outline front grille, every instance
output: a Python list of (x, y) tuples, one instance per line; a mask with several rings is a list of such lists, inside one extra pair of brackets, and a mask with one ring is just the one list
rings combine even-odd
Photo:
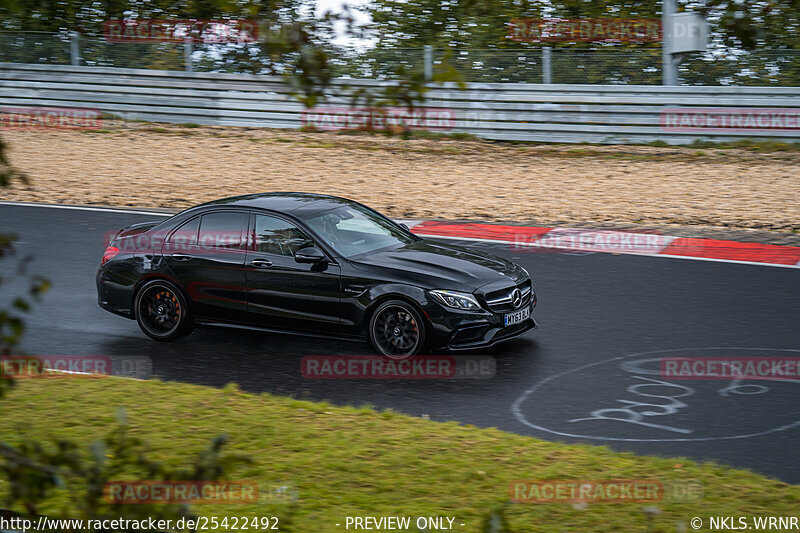
[[(516, 286), (512, 286), (504, 289), (493, 291), (484, 296), (486, 304), (489, 310), (498, 313), (508, 313), (524, 307), (531, 302), (532, 287), (530, 279)], [(514, 289), (519, 289), (521, 294), (521, 300), (519, 305), (515, 306), (512, 301), (512, 297)]]
[(513, 325), (503, 329), (497, 333), (493, 340), (498, 340), (507, 337), (512, 336), (530, 327), (529, 320), (526, 320), (521, 323)]

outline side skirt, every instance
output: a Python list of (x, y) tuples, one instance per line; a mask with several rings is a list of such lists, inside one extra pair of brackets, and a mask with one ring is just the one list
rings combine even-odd
[(194, 322), (196, 326), (211, 327), (219, 327), (230, 328), (271, 333), (285, 334), (289, 335), (334, 340), (339, 340), (353, 342), (364, 342), (368, 339), (362, 336), (338, 335), (333, 335), (287, 330), (249, 325), (245, 325), (214, 320), (195, 318)]

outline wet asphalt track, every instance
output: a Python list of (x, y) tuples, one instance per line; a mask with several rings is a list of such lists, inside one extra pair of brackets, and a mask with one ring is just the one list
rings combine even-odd
[[(104, 233), (154, 216), (0, 205), (0, 229), (15, 231), (22, 242), (18, 256), (34, 255), (28, 270), (48, 276), (54, 286), (31, 319), (23, 350), (40, 354), (150, 356), (154, 373), (165, 379), (215, 386), (237, 381), (242, 388), (354, 405), (371, 404), (437, 420), (454, 420), (554, 440), (606, 444), (617, 450), (708, 459), (751, 469), (793, 483), (800, 483), (800, 382), (683, 381), (659, 384), (657, 357), (664, 355), (800, 356), (800, 270), (702, 261), (604, 254), (574, 254), (513, 251), (508, 246), (465, 243), (518, 261), (533, 274), (540, 301), (534, 313), (542, 328), (484, 353), (496, 359), (496, 376), (487, 380), (349, 381), (304, 379), (300, 373), (300, 358), (310, 354), (368, 354), (367, 345), (235, 330), (205, 329), (173, 344), (158, 344), (141, 334), (135, 322), (111, 315), (97, 307), (93, 277), (102, 254)], [(0, 268), (5, 281), (12, 262), (3, 260)], [(3, 284), (3, 304), (16, 283)]]

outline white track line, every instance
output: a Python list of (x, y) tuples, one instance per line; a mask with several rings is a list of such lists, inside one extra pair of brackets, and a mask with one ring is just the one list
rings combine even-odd
[[(169, 217), (172, 213), (151, 212), (132, 209), (76, 206), (23, 202), (0, 201), (0, 205), (78, 210), (115, 213), (122, 213)], [(612, 252), (616, 254), (691, 260), (761, 266), (800, 269), (800, 262), (794, 265), (758, 262), (753, 261), (733, 260), (713, 258), (632, 252), (618, 252)], [(514, 245), (519, 246), (518, 242), (506, 240), (466, 237), (445, 236), (420, 233), (418, 235), (432, 238)], [(411, 226), (423, 222), (414, 220), (399, 220)], [(547, 247), (553, 250), (561, 248)], [(596, 252), (600, 253), (613, 253), (611, 252)], [(562, 248), (568, 251), (569, 248)]]
[(133, 209), (110, 208), (102, 207), (97, 207), (75, 206), (52, 204), (45, 204), (25, 202), (0, 201), (0, 205), (30, 207), (54, 208), (57, 209), (76, 210), (117, 213), (124, 213), (150, 215), (168, 217), (173, 215), (175, 213), (169, 213), (144, 211)]

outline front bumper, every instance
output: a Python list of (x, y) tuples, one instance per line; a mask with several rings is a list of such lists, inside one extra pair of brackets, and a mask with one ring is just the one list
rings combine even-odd
[[(431, 326), (431, 344), (434, 348), (455, 351), (468, 350), (488, 347), (517, 337), (532, 329), (537, 329), (538, 325), (532, 316), (520, 323), (505, 327), (504, 322), (504, 314), (491, 312), (486, 310), (472, 312), (452, 310), (434, 302), (428, 302), (424, 309)], [(530, 307), (532, 312), (535, 305), (535, 300)]]
[(448, 351), (454, 351), (469, 350), (488, 347), (517, 337), (532, 329), (537, 329), (540, 325), (531, 317), (521, 323), (506, 327), (489, 327), (488, 329), (484, 326), (478, 331), (483, 334), (479, 338), (472, 340), (465, 339), (463, 335), (464, 329), (458, 330), (452, 335), (451, 340), (445, 347)]

